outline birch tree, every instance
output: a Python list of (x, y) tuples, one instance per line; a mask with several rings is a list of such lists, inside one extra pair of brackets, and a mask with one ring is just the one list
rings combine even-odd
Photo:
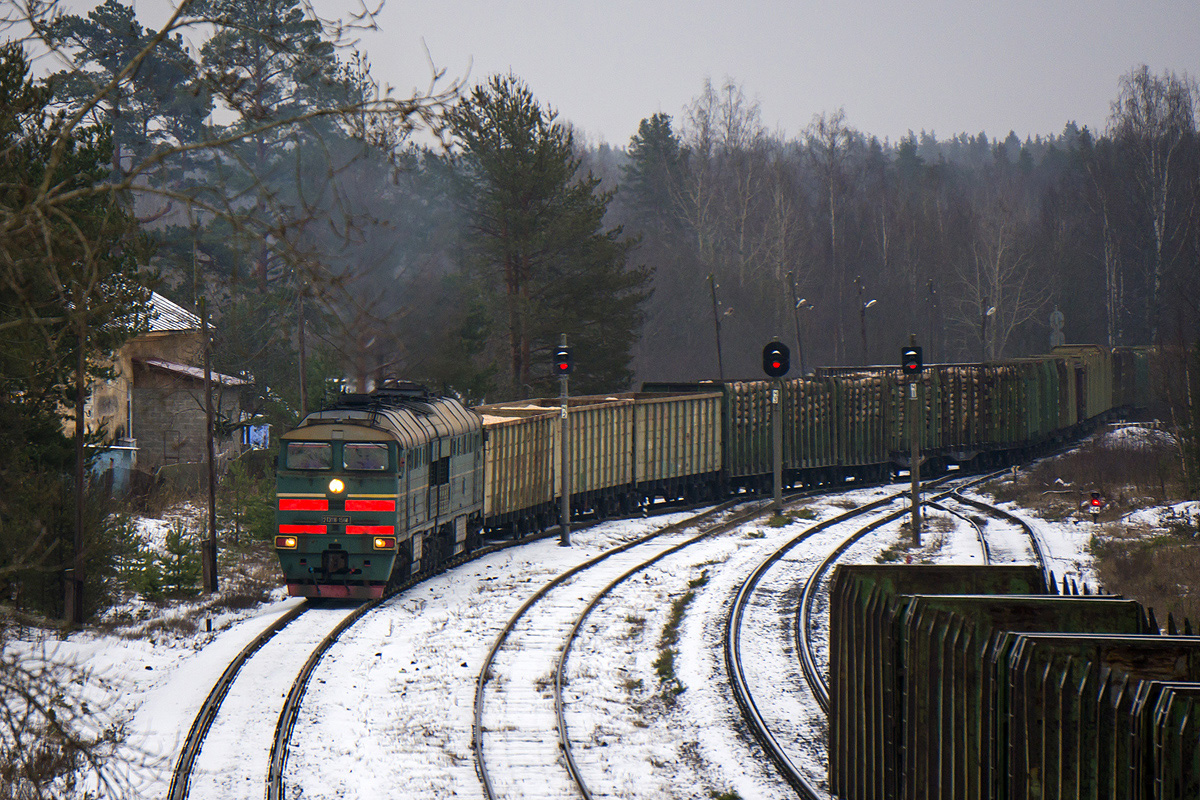
[(1183, 230), (1190, 221), (1189, 209), (1196, 203), (1194, 193), (1181, 192), (1182, 184), (1195, 178), (1185, 173), (1185, 147), (1196, 135), (1195, 109), (1197, 89), (1194, 81), (1169, 71), (1160, 76), (1153, 75), (1145, 64), (1121, 78), (1120, 94), (1111, 107), (1110, 134), (1129, 157), (1132, 170), (1133, 205), (1148, 219), (1150, 244), (1146, 269), (1145, 317), (1150, 343), (1159, 341), (1164, 281), (1176, 260), (1176, 252), (1183, 244)]

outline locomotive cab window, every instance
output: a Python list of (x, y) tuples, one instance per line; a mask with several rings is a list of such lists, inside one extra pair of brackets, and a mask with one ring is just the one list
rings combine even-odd
[(364, 443), (346, 442), (343, 446), (343, 465), (346, 470), (377, 471), (386, 471), (389, 464), (388, 445), (381, 443)]
[(286, 468), (298, 470), (329, 470), (332, 466), (332, 445), (327, 442), (288, 442), (286, 453)]

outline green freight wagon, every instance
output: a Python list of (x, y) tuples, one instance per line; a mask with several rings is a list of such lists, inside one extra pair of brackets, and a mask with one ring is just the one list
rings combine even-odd
[(1086, 422), (1105, 415), (1112, 407), (1113, 399), (1113, 384), (1112, 353), (1097, 345), (1065, 345), (1052, 348), (1052, 354), (1066, 358), (1074, 370), (1077, 389), (1076, 398), (1078, 405), (1078, 423)]
[(1150, 399), (1149, 365), (1151, 350), (1146, 347), (1118, 347), (1113, 349), (1113, 407), (1121, 409), (1127, 413), (1146, 408)]

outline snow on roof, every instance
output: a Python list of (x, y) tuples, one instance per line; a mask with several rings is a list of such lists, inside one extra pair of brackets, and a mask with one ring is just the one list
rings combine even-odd
[[(153, 358), (134, 359), (147, 366), (200, 380), (204, 380), (204, 369)], [(227, 386), (242, 386), (251, 385), (250, 381), (244, 379), (213, 371), (210, 376), (213, 382)]]
[(193, 330), (201, 328), (201, 321), (199, 317), (161, 295), (155, 292), (151, 297), (151, 306), (149, 328), (150, 332), (159, 332)]

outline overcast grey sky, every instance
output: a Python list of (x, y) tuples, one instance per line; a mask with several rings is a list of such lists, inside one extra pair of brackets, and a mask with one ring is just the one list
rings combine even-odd
[[(436, 63), (456, 76), (470, 71), (471, 82), (508, 69), (527, 81), (534, 93), (594, 139), (625, 145), (641, 119), (659, 110), (680, 119), (683, 107), (699, 93), (707, 76), (717, 85), (731, 77), (760, 102), (764, 124), (794, 137), (816, 114), (844, 107), (849, 125), (893, 141), (911, 129), (934, 131), (941, 139), (963, 131), (1003, 138), (1011, 128), (1021, 136), (1060, 132), (1068, 120), (1103, 130), (1121, 75), (1144, 62), (1155, 72), (1200, 73), (1200, 0), (1015, 0), (983, 3), (970, 0), (796, 0), (792, 2), (697, 0), (437, 0), (389, 0), (378, 18), (383, 32), (363, 38), (378, 77), (404, 90), (424, 82), (427, 75), (422, 39)], [(320, 8), (332, 8), (338, 0), (318, 0)]]
[[(509, 69), (526, 81), (540, 101), (552, 106), (595, 141), (625, 146), (641, 119), (661, 110), (682, 122), (682, 111), (710, 77), (718, 86), (730, 77), (761, 104), (763, 124), (792, 138), (818, 114), (844, 108), (849, 125), (893, 142), (908, 131), (933, 131), (942, 139), (963, 132), (1002, 138), (1012, 129), (1020, 136), (1059, 133), (1068, 121), (1103, 131), (1121, 76), (1143, 62), (1155, 73), (1200, 74), (1200, 0), (1015, 0), (983, 3), (970, 0), (793, 0), (789, 2), (709, 0), (388, 0), (377, 18), (382, 31), (361, 37), (377, 78), (403, 91), (427, 84), (429, 73), (422, 41), (437, 65), (473, 83)], [(140, 18), (153, 27), (170, 0), (135, 0)], [(357, 6), (357, 0), (313, 0), (322, 16)], [(72, 0), (72, 5), (94, 5), (96, 0)]]

